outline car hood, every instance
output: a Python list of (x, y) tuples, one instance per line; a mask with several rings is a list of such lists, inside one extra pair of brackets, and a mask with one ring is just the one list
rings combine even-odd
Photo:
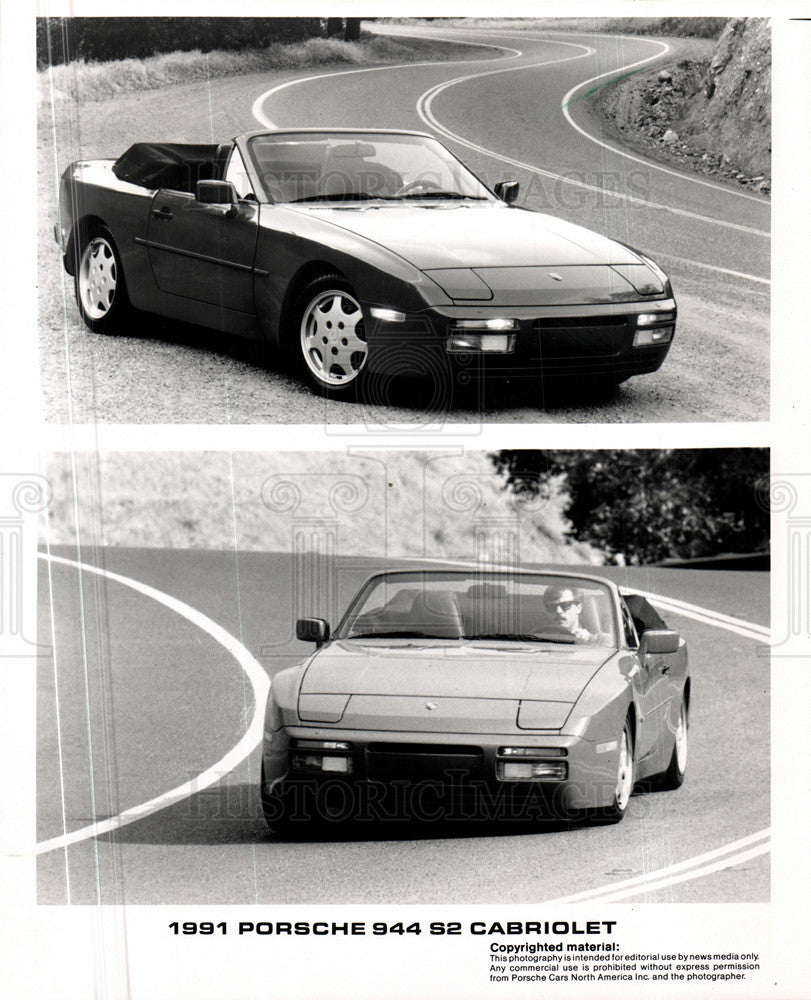
[(309, 209), (327, 221), (391, 249), (421, 270), (461, 267), (499, 267), (606, 264), (639, 264), (639, 258), (621, 245), (605, 237), (560, 219), (528, 210), (490, 203), (437, 203), (420, 206), (361, 206)]
[(591, 646), (558, 646), (534, 643), (472, 642), (424, 646), (413, 640), (366, 641), (336, 641), (313, 656), (304, 674), (299, 692), (298, 713), (302, 722), (324, 722), (350, 729), (464, 732), (501, 732), (522, 729), (560, 728), (589, 680), (616, 650)]

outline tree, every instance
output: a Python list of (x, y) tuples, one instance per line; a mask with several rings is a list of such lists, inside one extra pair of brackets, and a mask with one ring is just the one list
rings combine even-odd
[(649, 563), (668, 558), (692, 558), (722, 553), (767, 551), (769, 546), (769, 510), (759, 501), (756, 487), (769, 473), (768, 449), (740, 448), (734, 449), (616, 450), (544, 451), (539, 450), (501, 451), (491, 456), (497, 470), (506, 478), (507, 487), (519, 495), (547, 494), (552, 480), (561, 478), (570, 500), (566, 513), (572, 524), (571, 535), (631, 564)]

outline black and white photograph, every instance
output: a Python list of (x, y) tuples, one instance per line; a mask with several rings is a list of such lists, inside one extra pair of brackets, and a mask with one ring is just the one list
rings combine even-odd
[(759, 421), (767, 418), (770, 378), (771, 32), (768, 18), (495, 19), (491, 18), (68, 18), (38, 20), (39, 326), (46, 418), (60, 423), (423, 423), (427, 413), (448, 422), (568, 422)]
[(488, 5), (288, 5), (40, 0), (0, 7), (4, 208), (0, 386), (0, 739), (3, 774), (0, 982), (23, 1000), (515, 1000), (585, 998), (800, 1000), (808, 994), (811, 863), (807, 850), (811, 620), (811, 498), (805, 236), (811, 216), (811, 3), (671, 4), (664, 0)]
[[(103, 454), (74, 465), (64, 453), (52, 456), (47, 469), (54, 498), (44, 513), (39, 634), (53, 637), (38, 674), (38, 899), (56, 905), (191, 903), (478, 903), (637, 899), (648, 903), (768, 901), (769, 709), (767, 642), (769, 623), (768, 452), (756, 449), (676, 451), (389, 453)], [(101, 500), (76, 523), (76, 494)]]

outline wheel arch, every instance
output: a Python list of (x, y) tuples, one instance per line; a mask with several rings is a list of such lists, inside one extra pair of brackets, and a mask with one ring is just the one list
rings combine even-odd
[(290, 328), (295, 314), (295, 307), (301, 293), (305, 287), (318, 278), (333, 275), (339, 277), (343, 280), (347, 280), (342, 270), (334, 264), (322, 259), (310, 261), (301, 266), (289, 283), (283, 299), (280, 312), (279, 327), (280, 341), (284, 341), (290, 332)]
[(75, 221), (70, 232), (64, 254), (64, 263), (65, 269), (69, 275), (74, 276), (77, 271), (83, 242), (85, 237), (95, 232), (106, 230), (115, 238), (109, 226), (103, 218), (94, 214), (88, 214)]
[(632, 699), (629, 703), (626, 718), (631, 722), (631, 735), (633, 743), (632, 748), (632, 757), (639, 743), (639, 735), (638, 731), (639, 719), (634, 701)]

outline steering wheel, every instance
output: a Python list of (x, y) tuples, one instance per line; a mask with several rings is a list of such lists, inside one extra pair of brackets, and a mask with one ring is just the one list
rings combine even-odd
[(398, 197), (418, 190), (422, 190), (426, 192), (442, 190), (441, 186), (431, 181), (417, 179), (405, 184), (396, 191), (394, 196)]

